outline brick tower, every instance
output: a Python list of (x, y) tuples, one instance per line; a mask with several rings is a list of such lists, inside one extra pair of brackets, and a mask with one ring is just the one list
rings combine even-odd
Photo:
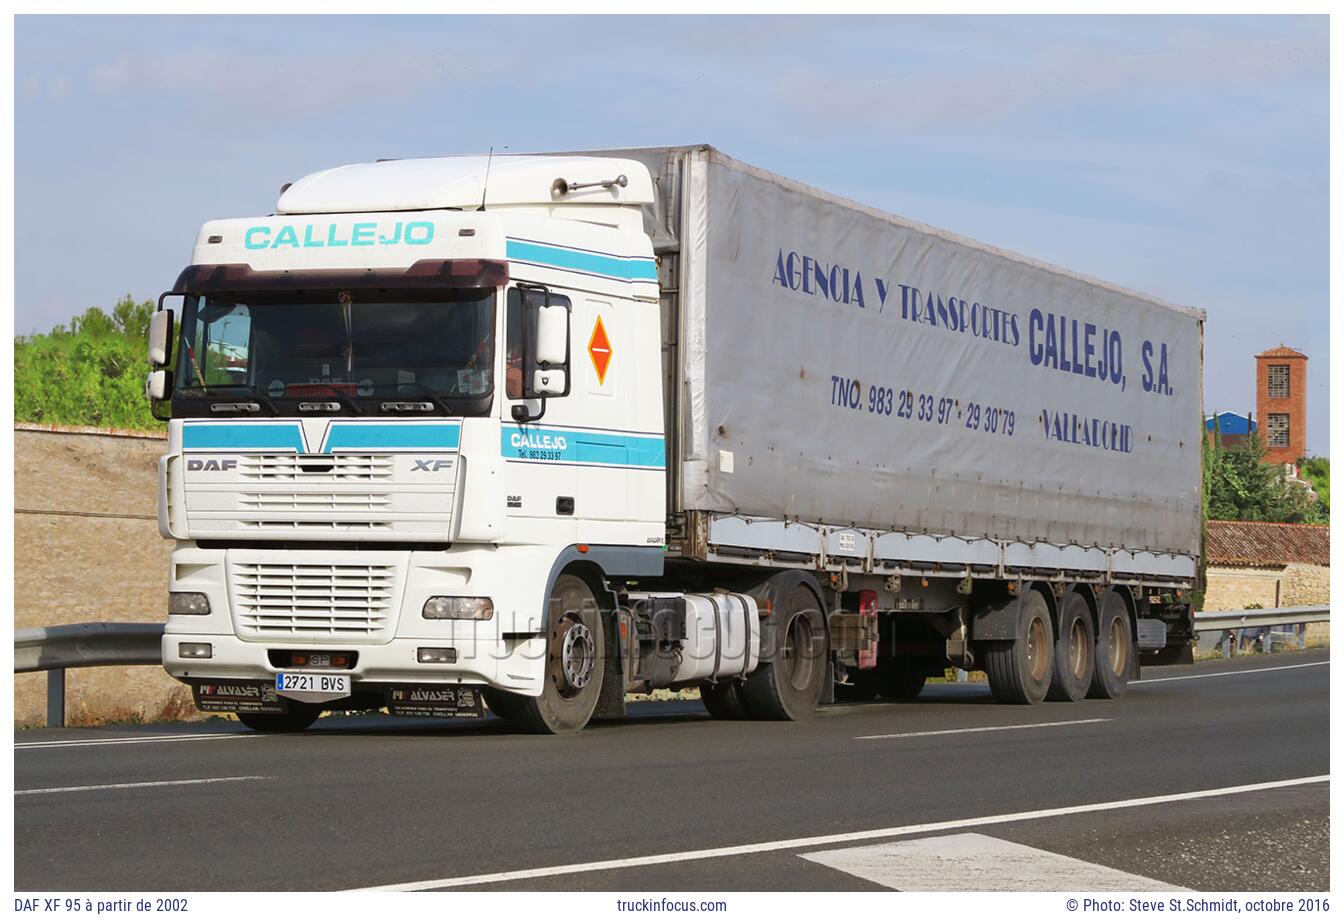
[(1259, 427), (1267, 450), (1266, 463), (1294, 463), (1306, 454), (1306, 369), (1308, 356), (1289, 347), (1281, 346), (1256, 355), (1257, 369), (1256, 402)]

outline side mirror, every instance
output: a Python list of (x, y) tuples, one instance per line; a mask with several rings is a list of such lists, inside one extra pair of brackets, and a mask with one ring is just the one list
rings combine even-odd
[(560, 305), (545, 305), (537, 308), (537, 314), (535, 360), (540, 365), (564, 365), (568, 360), (569, 332), (569, 309)]
[(532, 392), (538, 397), (551, 396), (561, 396), (567, 393), (567, 376), (564, 369), (536, 369), (534, 373)]
[(161, 309), (153, 314), (150, 320), (148, 338), (148, 351), (149, 363), (154, 367), (164, 367), (170, 362), (174, 320), (173, 310)]
[(168, 371), (159, 368), (148, 375), (145, 385), (145, 394), (148, 399), (155, 402), (164, 400), (167, 396), (168, 388)]

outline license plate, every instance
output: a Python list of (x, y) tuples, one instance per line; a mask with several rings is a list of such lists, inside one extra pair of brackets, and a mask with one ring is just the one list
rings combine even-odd
[(320, 702), (343, 698), (349, 696), (351, 691), (351, 682), (350, 675), (287, 671), (276, 674), (275, 690), (277, 694), (293, 699), (308, 702)]

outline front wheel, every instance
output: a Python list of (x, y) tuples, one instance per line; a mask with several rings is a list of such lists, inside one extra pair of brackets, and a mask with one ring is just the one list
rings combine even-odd
[(601, 615), (591, 588), (577, 576), (565, 574), (558, 577), (552, 590), (549, 606), (549, 632), (546, 667), (541, 694), (536, 697), (492, 693), (492, 709), (525, 731), (541, 734), (575, 733), (587, 724), (595, 709), (601, 690), (604, 654)]
[(302, 732), (313, 724), (323, 711), (320, 706), (290, 701), (288, 713), (252, 713), (240, 712), (236, 713), (238, 720), (245, 726), (253, 731), (264, 733), (293, 733)]

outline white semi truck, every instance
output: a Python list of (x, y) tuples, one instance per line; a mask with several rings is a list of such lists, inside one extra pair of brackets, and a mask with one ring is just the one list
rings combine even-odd
[(302, 730), (323, 711), (387, 707), (392, 713), (472, 717), (489, 710), (529, 731), (566, 732), (623, 711), (626, 692), (695, 685), (715, 718), (803, 719), (832, 698), (911, 698), (947, 667), (985, 671), (996, 698), (1018, 703), (1120, 696), (1143, 660), (1167, 662), (1187, 653), (1200, 552), (1202, 314), (864, 207), (695, 146), (567, 154), (389, 160), (325, 170), (284, 186), (271, 216), (210, 221), (151, 325), (148, 394), (170, 433), (160, 467), (159, 528), (173, 542), (163, 663), (206, 711), (231, 711), (254, 730)]

